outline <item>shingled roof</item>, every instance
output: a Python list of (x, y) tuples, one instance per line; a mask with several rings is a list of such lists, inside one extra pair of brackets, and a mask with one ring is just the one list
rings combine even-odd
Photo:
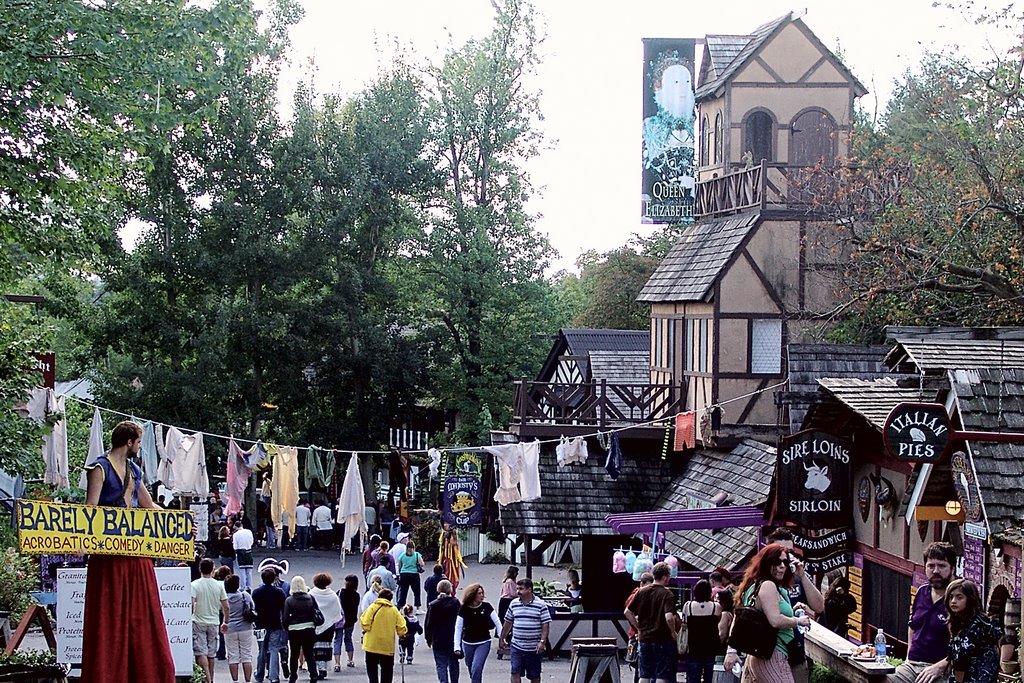
[[(929, 402), (934, 400), (935, 396), (934, 392), (927, 389), (922, 391), (916, 387), (901, 387), (893, 377), (870, 380), (854, 378), (821, 378), (818, 383), (839, 401), (864, 418), (870, 424), (881, 431), (888, 415), (895, 406), (903, 402)], [(820, 408), (817, 405), (812, 407), (812, 413)]]
[[(656, 510), (675, 510), (686, 506), (687, 494), (709, 500), (720, 492), (728, 493), (730, 504), (763, 506), (767, 500), (775, 468), (776, 448), (747, 438), (729, 452), (698, 450), (691, 457), (684, 472), (674, 479), (655, 505)], [(757, 548), (758, 526), (715, 530), (697, 530), (666, 533), (666, 550), (697, 570), (709, 571), (720, 565), (732, 569), (742, 564)]]
[(718, 78), (751, 40), (751, 35), (706, 35), (705, 40), (705, 59), (702, 65), (698, 88), (702, 85)]
[(628, 438), (622, 440), (624, 466), (617, 479), (611, 479), (604, 467), (605, 455), (593, 439), (588, 439), (589, 457), (587, 463), (558, 467), (553, 444), (543, 444), (540, 459), (540, 474), (542, 497), (536, 501), (515, 503), (499, 508), (500, 520), (505, 533), (540, 535), (612, 535), (616, 533), (604, 522), (607, 514), (637, 512), (652, 510), (657, 497), (671, 482), (668, 463), (657, 457), (642, 457), (631, 454), (635, 447)]
[[(950, 384), (955, 396), (955, 403), (964, 429), (972, 431), (1024, 431), (1024, 369), (1018, 368), (996, 369), (983, 368), (968, 370), (952, 370), (948, 373)], [(969, 445), (986, 516), (993, 531), (1020, 523), (1024, 516), (1024, 453), (1023, 445), (972, 441)]]
[[(548, 381), (553, 375), (561, 357), (565, 355), (585, 357), (592, 357), (579, 368), (585, 377), (589, 371), (594, 378), (612, 379), (603, 375), (595, 368), (589, 367), (594, 353), (598, 352), (603, 354), (604, 368), (612, 367), (613, 363), (609, 359), (609, 354), (621, 352), (622, 362), (632, 366), (637, 364), (638, 353), (649, 359), (649, 330), (629, 330), (574, 328), (562, 328), (559, 332), (538, 375), (538, 381)], [(644, 382), (650, 377), (648, 366)]]
[(1024, 340), (909, 338), (900, 337), (885, 358), (885, 364), (891, 369), (907, 372), (939, 373), (952, 368), (983, 368), (1024, 367)]
[(746, 43), (736, 54), (734, 58), (725, 68), (719, 71), (716, 67), (717, 78), (697, 88), (695, 95), (698, 102), (714, 94), (716, 90), (724, 84), (750, 58), (759, 50), (761, 46), (783, 26), (789, 23), (792, 19), (792, 11), (755, 29), (749, 37)]
[(688, 228), (658, 266), (637, 297), (637, 301), (648, 303), (670, 301), (706, 301), (712, 287), (722, 270), (731, 259), (735, 251), (758, 224), (760, 216), (757, 212), (742, 215), (721, 217), (699, 221)]
[(813, 403), (819, 388), (818, 380), (822, 378), (846, 378), (875, 379), (884, 377), (890, 374), (881, 361), (889, 347), (880, 345), (833, 344), (791, 344), (787, 346), (788, 363), (789, 421), (790, 431), (794, 433), (800, 430), (809, 405)]

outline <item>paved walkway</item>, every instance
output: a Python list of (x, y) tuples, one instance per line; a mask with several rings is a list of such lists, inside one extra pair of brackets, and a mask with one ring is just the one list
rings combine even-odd
[[(359, 556), (347, 556), (346, 563), (342, 567), (338, 552), (314, 551), (299, 552), (290, 551), (276, 553), (273, 557), (289, 560), (289, 576), (301, 575), (311, 584), (312, 575), (321, 571), (329, 572), (339, 588), (345, 575), (353, 573), (359, 576), (362, 590), (361, 560)], [(413, 665), (401, 666), (396, 657), (394, 683), (437, 683), (437, 678), (431, 651), (424, 643), (416, 649)], [(479, 581), (487, 593), (487, 600), (496, 606), (498, 593), (507, 565), (487, 565), (470, 562), (460, 587)], [(341, 673), (335, 673), (331, 665), (326, 681), (367, 681), (367, 676), (357, 630), (354, 638), (356, 649), (356, 668), (342, 667)], [(484, 683), (500, 683), (509, 680), (509, 659), (497, 660), (495, 639), (484, 673)], [(569, 663), (567, 659), (545, 660), (542, 672), (542, 681), (563, 683), (568, 681)], [(565, 583), (565, 572), (556, 568), (534, 567), (533, 577)], [(231, 683), (227, 662), (218, 661), (215, 673), (215, 683)], [(463, 666), (459, 683), (469, 683), (468, 670)], [(259, 550), (255, 553), (257, 563), (269, 553)], [(298, 679), (299, 683), (309, 682), (308, 674), (302, 672)], [(239, 672), (239, 681), (245, 680)], [(432, 569), (428, 562), (428, 572)]]

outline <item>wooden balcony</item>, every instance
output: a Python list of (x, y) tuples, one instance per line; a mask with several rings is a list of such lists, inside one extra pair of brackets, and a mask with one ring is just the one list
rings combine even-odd
[(722, 176), (697, 183), (694, 210), (694, 218), (711, 217), (736, 213), (747, 210), (756, 210), (762, 213), (813, 215), (821, 212), (819, 208), (830, 190), (831, 175), (815, 167), (793, 167), (780, 164), (770, 164), (763, 159), (759, 165), (735, 170)]
[[(513, 418), (511, 431), (521, 437), (575, 436), (668, 418), (684, 410), (685, 401), (682, 390), (671, 385), (645, 384), (615, 384), (600, 380), (583, 383), (567, 384), (536, 382), (523, 379), (515, 382)], [(630, 429), (630, 435), (648, 438), (663, 438), (664, 426)]]

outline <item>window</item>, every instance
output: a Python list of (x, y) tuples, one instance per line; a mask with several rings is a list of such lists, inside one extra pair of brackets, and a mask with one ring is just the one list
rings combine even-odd
[(753, 112), (747, 119), (744, 129), (744, 153), (750, 152), (753, 164), (759, 165), (761, 160), (773, 161), (773, 151), (774, 125), (770, 115), (762, 111)]
[[(907, 621), (911, 605), (911, 578), (895, 571), (869, 561), (864, 561), (863, 586), (864, 593), (860, 599), (865, 627), (865, 634), (869, 640), (873, 639), (875, 631), (880, 628), (885, 630), (892, 642), (894, 636), (901, 641), (907, 636)], [(856, 637), (860, 634), (851, 633)]]
[(709, 331), (710, 321), (706, 319), (687, 319), (685, 328), (684, 369), (691, 372), (706, 373), (710, 371), (710, 344)]
[(701, 121), (701, 135), (700, 158), (700, 164), (705, 166), (710, 164), (709, 149), (710, 149), (709, 142), (711, 133), (708, 118), (705, 114)]
[(756, 374), (781, 374), (782, 326), (782, 321), (778, 319), (752, 320), (751, 339), (751, 373)]
[(715, 118), (714, 141), (714, 157), (713, 162), (717, 164), (721, 162), (723, 158), (723, 127), (722, 114), (718, 113)]

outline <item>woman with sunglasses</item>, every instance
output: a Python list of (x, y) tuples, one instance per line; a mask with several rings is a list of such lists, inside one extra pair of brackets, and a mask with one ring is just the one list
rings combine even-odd
[(804, 615), (796, 618), (789, 597), (789, 590), (794, 578), (793, 559), (788, 549), (774, 542), (768, 545), (753, 559), (744, 576), (739, 591), (741, 604), (748, 605), (753, 598), (753, 606), (763, 611), (770, 625), (778, 630), (776, 646), (770, 658), (747, 657), (743, 679), (754, 683), (793, 683), (794, 679), (788, 659), (788, 646), (795, 636), (794, 629), (798, 626), (807, 627), (810, 623), (810, 616)]

